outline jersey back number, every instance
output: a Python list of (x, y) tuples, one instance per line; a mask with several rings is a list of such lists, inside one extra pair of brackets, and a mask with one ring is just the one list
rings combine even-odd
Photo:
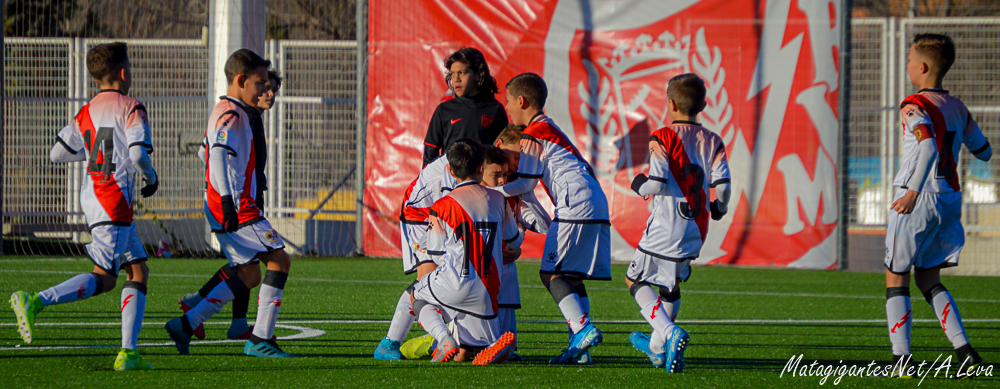
[(98, 175), (102, 176), (96, 181), (105, 181), (112, 180), (116, 169), (116, 165), (113, 161), (114, 149), (114, 129), (110, 127), (102, 127), (97, 130), (95, 134), (93, 129), (89, 129), (84, 132), (84, 137), (85, 145), (90, 154), (88, 162), (88, 172), (92, 177)]

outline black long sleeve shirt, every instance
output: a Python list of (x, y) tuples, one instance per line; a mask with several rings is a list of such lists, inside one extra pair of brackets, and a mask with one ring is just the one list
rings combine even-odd
[(446, 151), (449, 146), (456, 140), (464, 138), (478, 139), (482, 145), (490, 145), (508, 124), (508, 119), (504, 106), (491, 94), (486, 93), (469, 98), (463, 97), (454, 97), (440, 103), (434, 112), (430, 121), (424, 142), (423, 167)]

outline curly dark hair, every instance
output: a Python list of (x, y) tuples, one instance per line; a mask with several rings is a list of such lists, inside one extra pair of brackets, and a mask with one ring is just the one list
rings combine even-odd
[(495, 78), (491, 76), (489, 67), (483, 54), (477, 49), (470, 47), (464, 47), (450, 55), (444, 59), (444, 65), (447, 70), (445, 78), (449, 88), (453, 88), (451, 81), (451, 66), (456, 62), (461, 62), (467, 65), (474, 73), (476, 77), (477, 88), (479, 92), (488, 92), (492, 94), (498, 93), (498, 86)]

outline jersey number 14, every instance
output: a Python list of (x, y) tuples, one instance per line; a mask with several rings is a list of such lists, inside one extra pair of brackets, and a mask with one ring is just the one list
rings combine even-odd
[(89, 129), (84, 132), (84, 137), (85, 145), (90, 154), (88, 162), (88, 173), (92, 176), (100, 174), (100, 181), (105, 181), (113, 179), (116, 165), (113, 161), (114, 149), (114, 129), (109, 127), (101, 127), (97, 131), (95, 136), (94, 130)]

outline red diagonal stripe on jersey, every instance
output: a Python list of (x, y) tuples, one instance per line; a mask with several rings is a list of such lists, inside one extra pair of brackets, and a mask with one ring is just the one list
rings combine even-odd
[[(695, 174), (684, 174), (684, 167), (690, 165), (691, 161), (683, 143), (673, 128), (669, 126), (656, 131), (653, 136), (659, 140), (660, 146), (664, 147), (669, 163), (671, 174), (684, 195), (690, 209), (697, 212), (695, 219), (703, 242), (707, 234), (709, 213), (707, 208), (708, 200), (708, 194), (704, 188), (704, 183), (698, 184)], [(698, 167), (699, 170), (705, 167)]]
[(428, 209), (419, 207), (408, 207), (406, 205), (419, 179), (419, 175), (418, 178), (414, 179), (407, 188), (404, 194), (400, 212), (400, 220), (419, 221), (427, 221)]
[[(132, 223), (132, 212), (131, 207), (113, 175), (105, 178), (103, 172), (89, 172), (90, 164), (86, 162), (89, 178), (92, 182), (95, 196), (111, 220), (115, 222)], [(78, 126), (81, 132), (81, 138), (85, 140), (85, 144), (89, 144), (100, 152), (99, 146), (93, 144), (98, 131), (94, 125), (89, 110), (90, 104), (83, 107), (76, 118)], [(96, 150), (87, 150), (88, 161), (91, 153)], [(89, 139), (86, 138), (89, 132)]]
[(952, 189), (956, 191), (961, 190), (957, 173), (957, 163), (952, 146), (945, 141), (948, 130), (946, 121), (938, 106), (924, 96), (917, 94), (908, 97), (904, 100), (904, 104), (907, 102), (913, 103), (922, 108), (930, 116), (933, 128), (939, 161), (937, 174), (938, 178), (943, 178)]
[[(476, 227), (476, 221), (469, 216), (459, 202), (449, 195), (436, 202), (431, 209), (436, 213), (436, 217), (455, 231), (456, 236), (462, 237), (466, 259), (486, 288), (491, 300), (492, 312), (497, 312), (498, 300), (498, 294), (500, 286), (500, 279), (496, 263), (491, 252), (486, 252), (485, 240)], [(489, 274), (483, 274), (475, 269), (484, 269), (488, 262)], [(452, 194), (457, 193), (453, 190)]]
[(577, 148), (573, 145), (562, 131), (550, 123), (546, 118), (542, 119), (540, 118), (527, 126), (523, 132), (524, 135), (528, 135), (538, 140), (542, 140), (553, 143), (563, 148), (573, 154), (579, 162), (583, 164), (588, 172), (593, 176), (593, 170), (587, 161), (579, 152)]

